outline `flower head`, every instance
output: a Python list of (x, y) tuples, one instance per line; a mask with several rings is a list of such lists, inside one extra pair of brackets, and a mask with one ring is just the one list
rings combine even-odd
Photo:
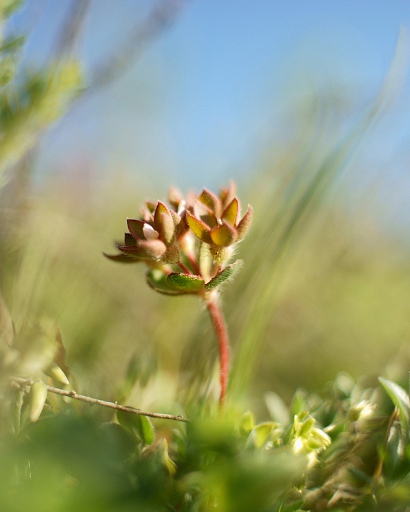
[(117, 255), (106, 255), (109, 259), (122, 262), (144, 261), (151, 266), (156, 266), (164, 264), (171, 264), (178, 263), (180, 258), (180, 254), (177, 240), (179, 235), (186, 230), (186, 224), (178, 213), (168, 207), (160, 201), (155, 204), (147, 202), (142, 212), (142, 218), (138, 219), (130, 218), (127, 219), (127, 225), (129, 232), (125, 233), (124, 244), (116, 244), (121, 253)]
[(218, 196), (205, 189), (201, 193), (193, 205), (192, 212), (187, 210), (186, 219), (191, 230), (201, 242), (209, 245), (213, 256), (215, 260), (221, 263), (230, 257), (231, 253), (227, 248), (242, 240), (246, 234), (250, 226), (252, 219), (252, 207), (248, 206), (247, 213), (240, 219), (240, 204), (238, 199), (234, 194), (234, 188), (232, 183), (229, 188), (223, 188)]
[(128, 231), (125, 235), (124, 244), (117, 244), (120, 253), (115, 255), (104, 255), (110, 259), (119, 262), (145, 262), (149, 268), (147, 279), (149, 285), (157, 291), (170, 295), (191, 294), (206, 295), (231, 277), (241, 265), (240, 260), (228, 265), (234, 244), (243, 239), (251, 223), (252, 209), (250, 205), (245, 215), (240, 220), (240, 204), (234, 193), (234, 188), (232, 184), (216, 195), (205, 189), (197, 196), (191, 194), (185, 199), (175, 187), (169, 190), (169, 206), (160, 201), (156, 203), (146, 202), (142, 210), (140, 218), (127, 218)]

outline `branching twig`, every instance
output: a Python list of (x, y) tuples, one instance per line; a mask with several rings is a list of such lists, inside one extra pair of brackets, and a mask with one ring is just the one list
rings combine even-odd
[[(145, 411), (116, 403), (94, 398), (80, 394), (73, 390), (65, 390), (47, 385), (48, 392), (74, 399), (79, 400), (92, 405), (98, 405), (134, 414), (152, 417), (155, 418), (173, 420), (188, 423), (189, 419), (179, 415), (175, 415)], [(25, 385), (30, 386), (34, 384), (33, 380), (17, 377), (13, 377), (11, 384), (20, 387)]]

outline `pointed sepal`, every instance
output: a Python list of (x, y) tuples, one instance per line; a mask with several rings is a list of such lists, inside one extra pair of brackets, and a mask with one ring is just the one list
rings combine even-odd
[(157, 261), (165, 254), (166, 250), (166, 246), (163, 241), (156, 239), (151, 240), (145, 240), (139, 241), (136, 246), (118, 246), (118, 249), (122, 252), (128, 255), (137, 259), (151, 261)]
[(235, 243), (238, 237), (236, 229), (225, 222), (222, 223), (211, 230), (210, 235), (213, 243), (220, 247), (227, 247)]
[(201, 203), (202, 203), (215, 213), (218, 219), (221, 215), (221, 211), (222, 207), (220, 199), (214, 194), (206, 189), (203, 189), (202, 193), (200, 194), (198, 198)]
[(253, 216), (253, 208), (249, 205), (246, 213), (238, 225), (237, 228), (238, 237), (237, 241), (241, 241), (244, 238), (248, 231), (252, 222)]
[(141, 260), (127, 256), (126, 254), (120, 254), (112, 255), (105, 253), (102, 254), (109, 260), (121, 263), (133, 263), (137, 262)]
[(192, 231), (202, 242), (210, 244), (212, 241), (210, 234), (210, 229), (204, 222), (193, 215), (188, 211), (186, 213), (186, 219), (189, 227)]
[(235, 196), (230, 203), (229, 203), (225, 209), (222, 214), (222, 220), (224, 220), (230, 224), (230, 225), (235, 226), (238, 220), (239, 214), (239, 202), (238, 200)]
[(141, 220), (137, 219), (132, 219), (128, 218), (127, 221), (127, 226), (130, 233), (135, 240), (144, 239), (145, 239), (143, 229), (145, 222)]
[(173, 218), (170, 212), (166, 213), (162, 213), (160, 216), (160, 222), (159, 231), (161, 240), (168, 246), (173, 242), (175, 233), (175, 226)]
[(226, 187), (222, 188), (219, 196), (221, 200), (223, 205), (228, 205), (229, 202), (234, 198), (236, 191), (236, 187), (234, 182), (230, 181), (229, 185)]

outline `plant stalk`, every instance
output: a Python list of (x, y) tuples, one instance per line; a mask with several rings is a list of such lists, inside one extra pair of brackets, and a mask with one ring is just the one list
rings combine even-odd
[(220, 385), (221, 389), (220, 396), (220, 406), (222, 407), (225, 400), (229, 375), (230, 351), (229, 342), (229, 338), (226, 324), (219, 302), (218, 294), (215, 291), (209, 298), (206, 303), (217, 338), (219, 347), (220, 375)]
[[(95, 398), (80, 394), (73, 390), (66, 390), (46, 385), (47, 391), (56, 394), (69, 398), (74, 399), (93, 405), (98, 405), (133, 414), (147, 416), (155, 418), (166, 419), (188, 423), (189, 419), (179, 415), (174, 415), (170, 414), (145, 411), (128, 406), (121, 405), (116, 402), (111, 402)], [(13, 377), (11, 383), (14, 387), (21, 388), (24, 386), (32, 386), (35, 381), (29, 379), (18, 377)]]

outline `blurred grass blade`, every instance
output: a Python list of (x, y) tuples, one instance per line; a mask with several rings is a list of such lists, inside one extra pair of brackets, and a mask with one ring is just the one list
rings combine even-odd
[(403, 432), (407, 438), (409, 434), (410, 408), (410, 400), (409, 396), (402, 387), (397, 384), (393, 382), (380, 377), (379, 381), (383, 388), (389, 396), (392, 401), (397, 409), (398, 409)]
[[(410, 46), (406, 32), (402, 30), (397, 44), (395, 56), (388, 74), (371, 108), (365, 112), (343, 139), (333, 144), (324, 156), (322, 162), (318, 162), (315, 154), (309, 162), (305, 155), (296, 163), (293, 177), (282, 195), (281, 204), (272, 216), (272, 196), (266, 196), (265, 207), (261, 208), (260, 218), (256, 215), (253, 231), (259, 230), (259, 241), (252, 240), (252, 229), (248, 243), (264, 246), (263, 259), (265, 265), (261, 264), (260, 254), (255, 254), (253, 263), (247, 261), (247, 265), (253, 265), (254, 271), (253, 279), (243, 284), (242, 290), (243, 302), (237, 303), (238, 317), (243, 325), (239, 347), (236, 352), (230, 383), (231, 393), (241, 394), (247, 389), (257, 355), (265, 333), (272, 316), (281, 269), (285, 265), (293, 243), (298, 240), (296, 236), (304, 225), (306, 234), (318, 207), (329, 194), (335, 182), (346, 170), (354, 157), (381, 117), (397, 96), (399, 88), (408, 65), (408, 55)], [(256, 280), (260, 285), (258, 294), (252, 293)], [(247, 311), (246, 318), (243, 322), (243, 310)], [(258, 193), (263, 196), (265, 190), (261, 189)]]

